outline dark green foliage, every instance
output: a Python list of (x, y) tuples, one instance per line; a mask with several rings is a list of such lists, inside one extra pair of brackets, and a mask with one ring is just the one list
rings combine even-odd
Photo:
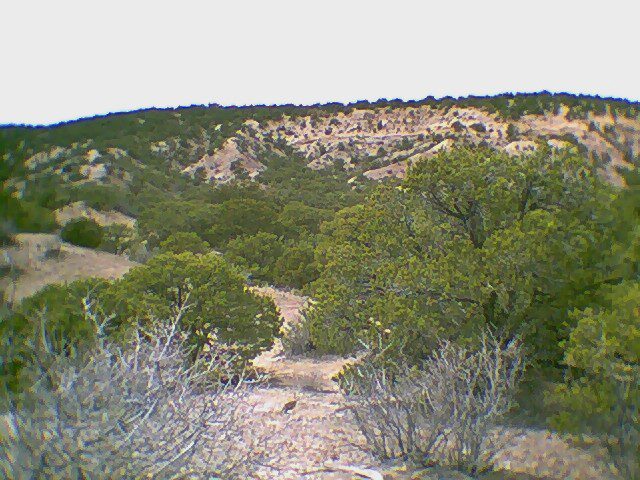
[(177, 254), (184, 252), (190, 252), (196, 254), (203, 254), (211, 252), (211, 249), (208, 243), (204, 241), (194, 232), (179, 232), (172, 234), (160, 244), (160, 250), (164, 252), (169, 252)]
[(130, 254), (135, 249), (137, 241), (136, 236), (136, 231), (132, 228), (126, 225), (117, 223), (109, 225), (103, 227), (103, 237), (99, 249), (115, 254)]
[(624, 473), (624, 477), (633, 480), (640, 478), (640, 281), (629, 281), (607, 289), (606, 299), (601, 305), (572, 313), (576, 324), (565, 347), (565, 361), (570, 369), (565, 383), (559, 385), (547, 398), (556, 413), (551, 418), (551, 425), (562, 430), (600, 435), (611, 439), (606, 443), (619, 470)]
[(294, 201), (285, 205), (278, 217), (278, 221), (282, 226), (286, 235), (291, 238), (297, 238), (306, 235), (314, 235), (318, 233), (322, 222), (329, 220), (333, 217), (333, 211), (308, 206), (301, 202)]
[(232, 262), (239, 266), (244, 270), (250, 273), (250, 279), (261, 281), (273, 281), (274, 277), (274, 267), (284, 250), (282, 239), (274, 234), (262, 231), (254, 235), (243, 235), (235, 238), (227, 243), (225, 250), (225, 256)]
[(514, 124), (510, 123), (507, 128), (506, 133), (506, 137), (509, 142), (515, 141), (518, 139), (518, 135), (519, 135), (518, 129)]
[(179, 232), (192, 232), (205, 239), (206, 232), (217, 222), (217, 211), (215, 206), (196, 201), (183, 201), (179, 199), (174, 199), (157, 202), (151, 202), (142, 210), (138, 219), (138, 227), (142, 236), (148, 241), (149, 248), (154, 248), (173, 234)]
[(470, 128), (474, 130), (479, 133), (483, 133), (486, 132), (486, 128), (483, 123), (475, 123), (471, 125), (470, 124)]
[(112, 185), (103, 185), (92, 183), (85, 183), (69, 189), (68, 193), (70, 202), (79, 201), (84, 201), (87, 206), (99, 210), (118, 210), (124, 213), (129, 213), (127, 206), (128, 192), (125, 188)]
[[(344, 199), (340, 195), (333, 197), (334, 188), (339, 191), (351, 191), (344, 178), (335, 179), (330, 176), (326, 183), (316, 171), (311, 177), (314, 181), (295, 192), (297, 200), (290, 200), (287, 182), (265, 190), (251, 184), (241, 183), (216, 187), (202, 186), (191, 189), (174, 199), (151, 203), (141, 211), (137, 222), (141, 238), (145, 239), (149, 248), (153, 250), (172, 235), (186, 232), (207, 241), (212, 247), (224, 253), (255, 280), (300, 287), (318, 275), (311, 251), (321, 224), (334, 216), (333, 208), (338, 208)], [(305, 202), (331, 205), (331, 209), (315, 207)], [(296, 278), (290, 281), (286, 277), (288, 271)], [(307, 187), (315, 190), (307, 196)], [(297, 248), (298, 241), (304, 244), (301, 248)], [(300, 185), (304, 184), (301, 177)]]
[(296, 242), (292, 242), (287, 245), (281, 255), (276, 261), (273, 268), (273, 279), (276, 284), (302, 289), (318, 278), (319, 274), (319, 266), (315, 259), (315, 247), (310, 239), (302, 239)]
[(0, 364), (0, 385), (5, 386), (7, 390), (0, 389), (0, 398), (6, 398), (7, 394), (23, 388), (34, 380), (29, 378), (29, 365), (33, 361), (33, 346), (26, 341), (33, 337), (36, 331), (41, 331), (46, 335), (48, 343), (55, 352), (71, 354), (78, 349), (90, 345), (94, 339), (94, 327), (85, 315), (84, 300), (93, 297), (105, 287), (106, 282), (99, 280), (82, 280), (66, 285), (50, 285), (22, 301), (13, 312), (1, 312), (0, 317), (0, 349), (2, 360)]
[(533, 313), (541, 302), (549, 302), (570, 278), (573, 263), (592, 242), (595, 227), (589, 220), (598, 206), (599, 190), (607, 191), (583, 160), (565, 155), (555, 157), (544, 151), (528, 157), (514, 157), (488, 150), (462, 148), (418, 162), (400, 188), (382, 188), (364, 204), (340, 212), (335, 220), (326, 225), (317, 253), (322, 263), (321, 275), (314, 288), (318, 303), (310, 316), (313, 341), (320, 350), (346, 353), (358, 348), (358, 338), (370, 343), (381, 335), (406, 355), (417, 359), (427, 355), (438, 337), (471, 339), (486, 324), (504, 334), (531, 336), (532, 359), (558, 362), (561, 354), (556, 343), (566, 334), (561, 325)]
[(88, 324), (84, 312), (84, 303), (85, 299), (90, 302), (105, 288), (108, 282), (103, 280), (92, 279), (88, 280), (81, 280), (65, 285), (56, 284), (47, 286), (33, 295), (24, 299), (16, 308), (17, 315), (23, 316), (33, 329), (33, 322), (43, 321), (46, 325), (46, 330), (49, 342), (57, 351), (65, 351), (77, 347), (78, 343), (91, 342), (94, 327)]
[(600, 275), (591, 277), (591, 290), (583, 296), (581, 304), (571, 312), (574, 327), (564, 345), (564, 361), (568, 368), (563, 382), (547, 396), (548, 403), (553, 409), (551, 420), (552, 425), (563, 430), (601, 435), (610, 439), (606, 444), (618, 468), (626, 479), (640, 479), (640, 228), (640, 173), (636, 170), (623, 173), (628, 187), (622, 191), (607, 214), (600, 216), (600, 220), (610, 228), (601, 251), (593, 252), (583, 260), (599, 265)]
[(0, 190), (0, 244), (6, 244), (10, 242), (10, 236), (15, 233), (26, 232), (50, 232), (55, 230), (58, 226), (53, 212), (47, 208), (31, 202), (26, 202), (16, 198), (5, 190)]
[(28, 337), (32, 329), (27, 320), (21, 315), (3, 310), (0, 315), (0, 408), (4, 406), (5, 402), (13, 392), (17, 392), (24, 388), (28, 383), (27, 369), (31, 360), (31, 356), (28, 346), (24, 343), (23, 339)]
[(214, 185), (201, 185), (190, 188), (183, 193), (182, 197), (186, 200), (190, 200), (197, 201), (209, 204), (221, 204), (228, 200), (252, 199), (258, 201), (268, 201), (272, 199), (271, 194), (267, 192), (258, 185), (252, 182), (235, 182), (230, 184)]
[(321, 171), (306, 168), (306, 161), (292, 155), (285, 158), (279, 157), (265, 160), (268, 169), (261, 174), (260, 181), (268, 185), (279, 205), (286, 205), (297, 201), (311, 207), (334, 211), (347, 206), (356, 204), (364, 198), (363, 191), (352, 189), (348, 183), (349, 173), (339, 168), (328, 168)]
[(2, 312), (0, 319), (0, 351), (3, 359), (0, 365), (0, 384), (13, 391), (29, 384), (28, 368), (32, 360), (33, 346), (25, 342), (40, 325), (54, 351), (70, 355), (78, 349), (92, 344), (96, 328), (91, 315), (100, 323), (109, 318), (105, 333), (120, 341), (127, 341), (130, 331), (140, 325), (153, 325), (159, 320), (166, 320), (180, 311), (180, 327), (186, 335), (186, 339), (194, 348), (194, 357), (215, 343), (222, 343), (234, 353), (240, 366), (260, 352), (270, 347), (280, 330), (281, 320), (272, 301), (249, 291), (238, 271), (218, 254), (199, 255), (189, 252), (176, 253), (162, 253), (154, 257), (146, 265), (133, 268), (122, 280), (110, 281), (93, 279), (79, 281), (66, 285), (50, 285), (22, 301), (13, 312)]
[(245, 285), (244, 279), (234, 267), (217, 254), (196, 255), (190, 252), (176, 253), (161, 253), (149, 260), (147, 264), (134, 268), (120, 280), (115, 282), (102, 298), (107, 310), (114, 310), (117, 314), (116, 320), (123, 331), (137, 322), (151, 322), (159, 318), (168, 318), (172, 311), (185, 309), (180, 323), (198, 352), (214, 341), (236, 346), (242, 359), (249, 359), (271, 346), (280, 329), (281, 321), (271, 300), (252, 294)]
[(260, 232), (277, 233), (279, 229), (277, 222), (277, 211), (268, 201), (250, 199), (231, 199), (213, 207), (213, 215), (210, 221), (211, 226), (202, 236), (215, 248), (221, 248), (229, 241), (241, 235), (254, 235)]
[(98, 223), (91, 219), (85, 218), (80, 218), (72, 220), (65, 224), (60, 233), (62, 240), (80, 246), (90, 248), (97, 248), (101, 244), (104, 234), (103, 229)]

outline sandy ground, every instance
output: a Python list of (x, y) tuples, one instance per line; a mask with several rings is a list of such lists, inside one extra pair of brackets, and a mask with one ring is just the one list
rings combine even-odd
[(121, 256), (76, 246), (60, 241), (57, 236), (49, 234), (20, 234), (15, 237), (19, 245), (0, 250), (0, 260), (4, 265), (13, 264), (20, 274), (18, 278), (12, 282), (8, 277), (0, 280), (9, 300), (16, 302), (36, 292), (48, 284), (70, 282), (83, 278), (95, 277), (111, 279), (118, 278), (125, 274), (135, 263)]
[(73, 219), (82, 218), (88, 218), (92, 219), (103, 226), (118, 224), (124, 225), (130, 228), (134, 228), (136, 220), (120, 212), (114, 211), (99, 211), (85, 205), (84, 202), (76, 202), (65, 206), (55, 211), (56, 219), (61, 226)]
[[(248, 396), (248, 402), (254, 410), (252, 427), (269, 434), (268, 450), (272, 453), (266, 466), (255, 473), (257, 479), (299, 479), (346, 480), (354, 478), (351, 474), (322, 470), (337, 466), (352, 466), (388, 472), (367, 450), (365, 443), (332, 378), (347, 363), (354, 360), (331, 356), (312, 358), (300, 356), (287, 357), (282, 354), (281, 346), (276, 344), (273, 349), (257, 358), (254, 363), (271, 374), (271, 386), (256, 389)], [(544, 430), (502, 429), (497, 433), (503, 440), (503, 446), (492, 458), (497, 469), (528, 474), (555, 480), (602, 480), (614, 478), (611, 472), (598, 458), (598, 454), (575, 447), (559, 436)], [(300, 311), (306, 299), (291, 293), (269, 288), (262, 288), (257, 291), (274, 299), (287, 323), (300, 321)], [(293, 400), (298, 401), (289, 414), (283, 413), (283, 405)], [(410, 478), (401, 474), (385, 473), (385, 478)]]
[[(335, 356), (308, 357), (302, 356), (286, 357), (283, 352), (281, 344), (277, 342), (271, 350), (254, 359), (254, 365), (267, 372), (270, 378), (268, 387), (256, 389), (249, 395), (248, 402), (253, 409), (255, 420), (253, 427), (258, 425), (270, 432), (269, 449), (273, 454), (269, 459), (268, 465), (256, 472), (256, 479), (352, 479), (351, 474), (321, 470), (329, 466), (340, 465), (374, 466), (378, 464), (366, 450), (365, 442), (345, 406), (342, 396), (332, 378), (351, 360)], [(259, 294), (271, 297), (278, 307), (285, 323), (300, 322), (300, 310), (305, 304), (307, 298), (287, 292), (268, 287), (254, 289)], [(283, 413), (283, 405), (293, 400), (298, 403), (289, 413)]]

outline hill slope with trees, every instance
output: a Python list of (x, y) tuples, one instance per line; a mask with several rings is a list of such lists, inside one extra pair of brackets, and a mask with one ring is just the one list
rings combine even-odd
[[(407, 462), (415, 468), (442, 465), (475, 477), (502, 464), (491, 463), (487, 443), (497, 430), (515, 425), (581, 436), (599, 446), (611, 471), (625, 479), (640, 479), (640, 331), (639, 200), (640, 105), (619, 100), (542, 93), (496, 97), (272, 107), (195, 107), (122, 113), (43, 128), (10, 126), (0, 128), (0, 226), (3, 302), (0, 321), (0, 409), (17, 421), (49, 428), (55, 407), (98, 377), (117, 388), (96, 393), (96, 405), (113, 395), (139, 404), (108, 440), (115, 452), (142, 444), (147, 427), (165, 437), (161, 414), (181, 424), (173, 408), (186, 398), (195, 403), (208, 388), (231, 399), (262, 380), (252, 360), (282, 345), (283, 363), (313, 365), (315, 357), (329, 355), (327, 364), (344, 366), (335, 379), (335, 392), (377, 462)], [(13, 457), (0, 457), (0, 473), (17, 476), (10, 458), (41, 450), (44, 458), (68, 458), (83, 476), (94, 476), (59, 430), (51, 445), (30, 437), (12, 438)], [(267, 284), (308, 295), (293, 323), (284, 324), (273, 301), (255, 292)], [(118, 455), (99, 458), (107, 479), (128, 462)], [(64, 479), (69, 470), (56, 471), (24, 461), (30, 475)], [(138, 367), (147, 383), (135, 391), (120, 387)], [(70, 413), (65, 428), (86, 447), (74, 426), (84, 424)], [(83, 259), (96, 264), (73, 273), (61, 267)], [(220, 469), (213, 474), (246, 479), (247, 470)], [(54, 247), (24, 247), (24, 238), (46, 239)], [(131, 461), (139, 475), (153, 474), (157, 467)], [(138, 362), (137, 351), (146, 351), (156, 366)], [(23, 288), (24, 279), (39, 277), (37, 289)], [(96, 275), (97, 260), (114, 263)], [(173, 375), (166, 385), (152, 369)], [(36, 389), (31, 388), (37, 378), (49, 379)], [(88, 379), (78, 384), (64, 383), (70, 378)], [(91, 422), (112, 418), (112, 410)]]

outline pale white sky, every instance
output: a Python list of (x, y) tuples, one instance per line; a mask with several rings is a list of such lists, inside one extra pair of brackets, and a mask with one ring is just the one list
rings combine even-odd
[(640, 41), (638, 1), (508, 0), (409, 1), (303, 0), (221, 1), (61, 0), (1, 0), (0, 5), (0, 123), (46, 124), (91, 115), (155, 106), (160, 107), (210, 103), (231, 104), (311, 103), (386, 98), (419, 99), (428, 96), (492, 94), (510, 91), (566, 91), (640, 100)]

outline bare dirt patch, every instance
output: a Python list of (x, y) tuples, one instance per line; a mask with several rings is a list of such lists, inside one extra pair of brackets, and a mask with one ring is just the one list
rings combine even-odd
[(79, 279), (94, 277), (109, 279), (119, 278), (137, 264), (124, 257), (73, 245), (61, 241), (56, 235), (48, 234), (20, 234), (15, 237), (18, 245), (0, 250), (0, 259), (5, 267), (12, 265), (18, 275), (12, 279), (10, 276), (0, 279), (0, 283), (8, 300), (16, 302), (36, 292), (48, 284), (72, 282)]
[[(285, 357), (278, 343), (273, 349), (257, 358), (253, 363), (268, 372), (271, 377), (271, 385), (255, 389), (246, 397), (254, 418), (250, 428), (258, 435), (268, 434), (267, 460), (264, 467), (255, 472), (255, 479), (299, 479), (346, 480), (355, 478), (352, 474), (339, 470), (343, 467), (365, 468), (384, 473), (386, 479), (413, 479), (411, 472), (383, 465), (372, 456), (332, 377), (354, 359), (329, 356), (315, 358), (303, 356)], [(501, 429), (493, 433), (501, 437), (503, 447), (491, 457), (497, 470), (553, 480), (607, 480), (615, 478), (600, 455), (574, 445), (560, 436), (545, 430), (519, 429)], [(287, 323), (300, 321), (300, 310), (306, 301), (305, 297), (269, 287), (255, 289), (258, 293), (272, 297)], [(296, 403), (289, 413), (283, 413), (283, 407), (291, 402)]]

